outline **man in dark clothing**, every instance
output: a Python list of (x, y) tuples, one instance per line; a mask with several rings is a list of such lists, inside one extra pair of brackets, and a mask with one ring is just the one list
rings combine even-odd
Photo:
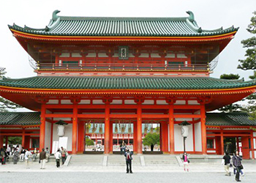
[(235, 155), (235, 152), (232, 158), (233, 165), (236, 169), (236, 174), (235, 179), (237, 182), (241, 182), (240, 177), (240, 170), (243, 169), (241, 161), (242, 161), (242, 159), (239, 155), (239, 153), (237, 150)]
[(227, 176), (231, 176), (231, 172), (229, 172), (230, 162), (231, 158), (228, 153), (225, 153), (225, 156), (223, 156), (224, 162), (224, 168), (226, 172), (225, 176), (226, 175)]
[(40, 165), (40, 169), (45, 169), (46, 156), (46, 152), (45, 152), (44, 148), (43, 148), (39, 155)]
[(132, 160), (132, 154), (129, 150), (128, 148), (124, 155), (126, 160), (127, 172), (125, 173), (130, 173), (128, 172), (133, 173), (132, 170), (131, 162)]

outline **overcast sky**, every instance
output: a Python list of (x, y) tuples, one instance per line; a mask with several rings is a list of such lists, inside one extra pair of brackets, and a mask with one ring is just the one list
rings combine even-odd
[(245, 51), (242, 47), (241, 40), (248, 38), (252, 36), (245, 30), (252, 16), (252, 12), (256, 10), (256, 0), (128, 0), (124, 1), (116, 0), (45, 0), (41, 1), (33, 0), (0, 0), (0, 28), (1, 38), (0, 51), (1, 55), (0, 62), (0, 67), (5, 67), (7, 71), (7, 76), (13, 78), (20, 78), (36, 76), (29, 64), (28, 55), (23, 49), (12, 35), (7, 26), (14, 23), (21, 26), (26, 25), (35, 28), (44, 28), (49, 22), (52, 16), (52, 12), (57, 9), (61, 11), (58, 15), (63, 16), (99, 16), (134, 17), (183, 17), (187, 16), (186, 11), (191, 10), (194, 14), (198, 25), (204, 29), (216, 29), (221, 27), (226, 28), (233, 25), (240, 28), (235, 37), (220, 55), (218, 65), (211, 77), (217, 77), (224, 73), (237, 73), (246, 79), (252, 74), (252, 71), (246, 71), (237, 70), (238, 60), (244, 58)]

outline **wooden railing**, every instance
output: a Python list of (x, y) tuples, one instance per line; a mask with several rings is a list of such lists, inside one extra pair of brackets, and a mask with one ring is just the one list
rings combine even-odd
[(40, 70), (91, 70), (108, 71), (106, 70), (113, 71), (208, 71), (210, 70), (208, 65), (206, 64), (190, 64), (188, 65), (170, 64), (164, 65), (166, 64), (152, 64), (142, 63), (138, 64), (132, 63), (123, 63), (125, 64), (117, 63), (91, 63), (75, 64), (71, 63), (67, 64), (46, 63), (42, 63), (37, 65), (37, 69)]

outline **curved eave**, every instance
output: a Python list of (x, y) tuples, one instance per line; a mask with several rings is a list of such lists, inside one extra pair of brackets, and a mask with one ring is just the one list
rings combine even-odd
[(243, 94), (248, 93), (246, 94), (254, 93), (256, 90), (256, 86), (252, 86), (236, 88), (214, 89), (56, 89), (34, 88), (24, 88), (12, 87), (0, 86), (0, 92), (14, 93), (21, 94), (31, 94), (52, 95), (54, 94), (63, 95), (114, 95), (118, 94), (129, 95), (139, 94), (144, 95), (217, 95), (238, 94)]
[(28, 39), (38, 40), (51, 41), (109, 41), (113, 42), (114, 41), (152, 41), (171, 42), (175, 41), (179, 42), (183, 42), (204, 41), (214, 41), (228, 39), (232, 39), (235, 34), (236, 34), (237, 30), (228, 33), (216, 35), (204, 36), (60, 36), (48, 35), (32, 34), (19, 31), (18, 31), (14, 29), (10, 29), (15, 37), (20, 37)]

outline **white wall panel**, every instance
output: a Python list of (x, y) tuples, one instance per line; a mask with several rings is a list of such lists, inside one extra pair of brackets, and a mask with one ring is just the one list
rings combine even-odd
[(51, 140), (51, 123), (47, 122), (45, 122), (45, 149), (47, 146), (50, 150)]
[(195, 123), (195, 151), (197, 151), (201, 152), (202, 150), (202, 146), (201, 131), (201, 122), (197, 122), (199, 123)]
[[(68, 137), (68, 142), (67, 149), (68, 151), (72, 151), (72, 124), (67, 124), (69, 125), (65, 125), (65, 132), (64, 137)], [(53, 127), (53, 141), (59, 141), (59, 137), (57, 133), (57, 126), (59, 126), (54, 124)]]

